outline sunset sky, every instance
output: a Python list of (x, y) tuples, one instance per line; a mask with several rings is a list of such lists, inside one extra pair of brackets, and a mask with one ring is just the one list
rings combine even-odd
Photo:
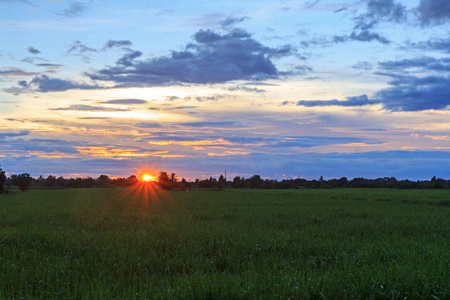
[(177, 176), (191, 179), (218, 176), (226, 170), (228, 177), (258, 175), (276, 179), (290, 178), (391, 177), (410, 179), (450, 178), (450, 0), (396, 0), (204, 1), (132, 1), (0, 0), (0, 167), (9, 174), (30, 173), (33, 177), (53, 175), (68, 177), (109, 175), (122, 176), (137, 175), (144, 170), (175, 172)]

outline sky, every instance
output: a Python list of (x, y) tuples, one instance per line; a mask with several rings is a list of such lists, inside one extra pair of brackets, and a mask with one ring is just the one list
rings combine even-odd
[(9, 174), (29, 173), (33, 176), (97, 177), (101, 174), (124, 177), (149, 172), (167, 171), (189, 179), (216, 177), (227, 172), (227, 177), (259, 175), (264, 178), (280, 179), (291, 178), (393, 177), (414, 180), (450, 177), (450, 0), (356, 0), (160, 1), (132, 1), (0, 0), (0, 167)]

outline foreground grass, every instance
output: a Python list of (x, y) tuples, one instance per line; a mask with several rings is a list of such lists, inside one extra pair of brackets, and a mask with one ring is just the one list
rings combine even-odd
[(224, 191), (160, 192), (144, 186), (140, 188), (117, 189), (37, 190), (0, 196), (0, 299), (62, 298), (123, 299), (143, 298), (214, 299), (248, 298), (252, 299), (295, 298), (450, 298), (450, 191), (344, 189), (332, 190), (228, 190)]

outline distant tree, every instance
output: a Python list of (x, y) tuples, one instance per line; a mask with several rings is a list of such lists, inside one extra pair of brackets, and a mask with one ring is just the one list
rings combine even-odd
[(139, 181), (135, 175), (131, 175), (128, 179), (127, 185), (131, 185), (129, 186), (136, 184), (138, 181), (139, 183)]
[(107, 186), (110, 182), (111, 181), (108, 175), (100, 175), (96, 180), (99, 186)]
[(249, 179), (250, 187), (250, 188), (254, 189), (256, 188), (260, 188), (262, 185), (263, 181), (260, 176), (261, 175), (254, 175)]
[(41, 175), (37, 178), (32, 180), (32, 185), (36, 186), (41, 187), (45, 186), (46, 179)]
[(0, 194), (3, 193), (4, 189), (4, 186), (6, 182), (6, 178), (5, 171), (2, 170), (2, 168), (0, 168)]
[(217, 189), (219, 190), (223, 190), (226, 184), (226, 181), (223, 175), (221, 174), (218, 181), (217, 185)]
[(338, 186), (341, 187), (347, 187), (348, 185), (348, 179), (345, 177), (341, 177), (339, 180)]
[(22, 173), (24, 174), (14, 175), (16, 174), (11, 175), (12, 184), (18, 186), (19, 189), (23, 192), (27, 190), (28, 190), (29, 186), (33, 180), (28, 173)]
[(57, 183), (56, 178), (55, 176), (49, 175), (45, 181), (44, 185), (47, 187), (52, 187), (56, 186)]
[(165, 172), (161, 171), (158, 177), (158, 185), (162, 188), (167, 190), (171, 190), (176, 187), (177, 187), (177, 181), (175, 173), (171, 173), (170, 176), (169, 176), (167, 172)]
[(161, 171), (159, 174), (158, 178), (158, 182), (165, 181), (169, 181), (169, 176), (167, 172), (165, 172)]
[(175, 174), (176, 173), (171, 173), (170, 176), (170, 181), (175, 182), (177, 182), (178, 179), (177, 178)]
[(66, 184), (66, 180), (62, 177), (64, 176), (61, 176), (56, 179), (56, 184), (60, 187), (64, 187)]

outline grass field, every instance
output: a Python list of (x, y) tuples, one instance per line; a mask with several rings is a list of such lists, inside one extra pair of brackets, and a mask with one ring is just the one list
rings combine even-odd
[(289, 298), (340, 299), (360, 298), (391, 299), (415, 298), (450, 299), (450, 190), (339, 189), (329, 190), (244, 190), (174, 192), (156, 191), (144, 184), (138, 188), (104, 189), (33, 190), (23, 193), (17, 191), (0, 196), (0, 299), (74, 299), (134, 299), (154, 298), (201, 299), (285, 299)]

